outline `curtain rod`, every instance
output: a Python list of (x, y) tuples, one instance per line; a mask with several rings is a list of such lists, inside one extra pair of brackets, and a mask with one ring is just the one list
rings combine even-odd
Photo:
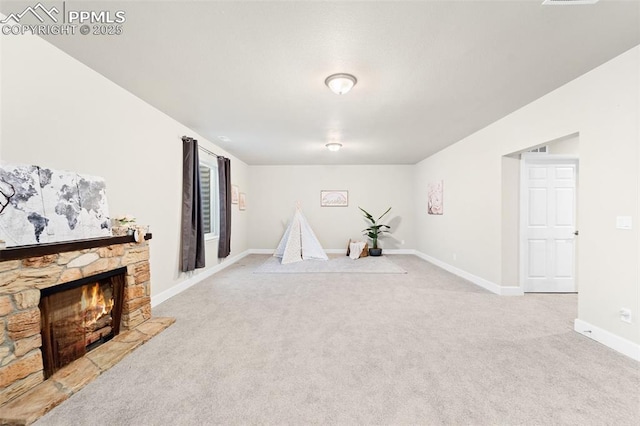
[(220, 157), (220, 156), (213, 152), (207, 149), (200, 146), (198, 146), (199, 149), (211, 155), (216, 157)]
[[(222, 157), (217, 154), (207, 149), (202, 147), (203, 146), (198, 145), (198, 148), (203, 151), (213, 156), (218, 157)], [(182, 140), (189, 139), (196, 140), (194, 139), (183, 135)], [(196, 141), (197, 143), (197, 140)]]

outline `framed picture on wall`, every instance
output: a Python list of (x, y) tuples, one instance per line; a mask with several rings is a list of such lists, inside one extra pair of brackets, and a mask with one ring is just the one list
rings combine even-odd
[(348, 190), (321, 190), (321, 207), (348, 207)]
[(439, 181), (428, 184), (428, 200), (427, 213), (431, 215), (443, 215), (443, 180), (439, 180)]
[(236, 185), (232, 185), (232, 191), (231, 189), (232, 197), (232, 204), (238, 204), (239, 202), (239, 187)]
[(239, 210), (246, 210), (246, 194), (244, 193), (239, 193)]

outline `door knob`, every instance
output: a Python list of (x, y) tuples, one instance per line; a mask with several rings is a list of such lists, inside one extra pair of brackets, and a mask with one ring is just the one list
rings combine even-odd
[(577, 230), (575, 230), (574, 233), (575, 236), (578, 236), (579, 235), (579, 231)]

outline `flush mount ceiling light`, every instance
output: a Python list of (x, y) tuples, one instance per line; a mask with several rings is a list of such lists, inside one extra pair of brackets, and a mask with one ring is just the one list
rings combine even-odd
[(337, 143), (333, 142), (334, 143), (328, 143), (325, 145), (329, 151), (335, 152), (341, 149), (342, 145), (341, 143)]
[(350, 91), (357, 82), (356, 77), (350, 74), (342, 73), (337, 73), (330, 76), (326, 78), (325, 83), (329, 88), (332, 91), (336, 94), (344, 94)]

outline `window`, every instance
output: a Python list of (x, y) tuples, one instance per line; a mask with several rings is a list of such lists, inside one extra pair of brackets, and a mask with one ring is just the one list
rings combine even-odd
[(206, 161), (200, 161), (200, 178), (204, 228), (205, 239), (209, 239), (217, 237), (219, 224), (218, 215), (218, 175), (217, 166)]

